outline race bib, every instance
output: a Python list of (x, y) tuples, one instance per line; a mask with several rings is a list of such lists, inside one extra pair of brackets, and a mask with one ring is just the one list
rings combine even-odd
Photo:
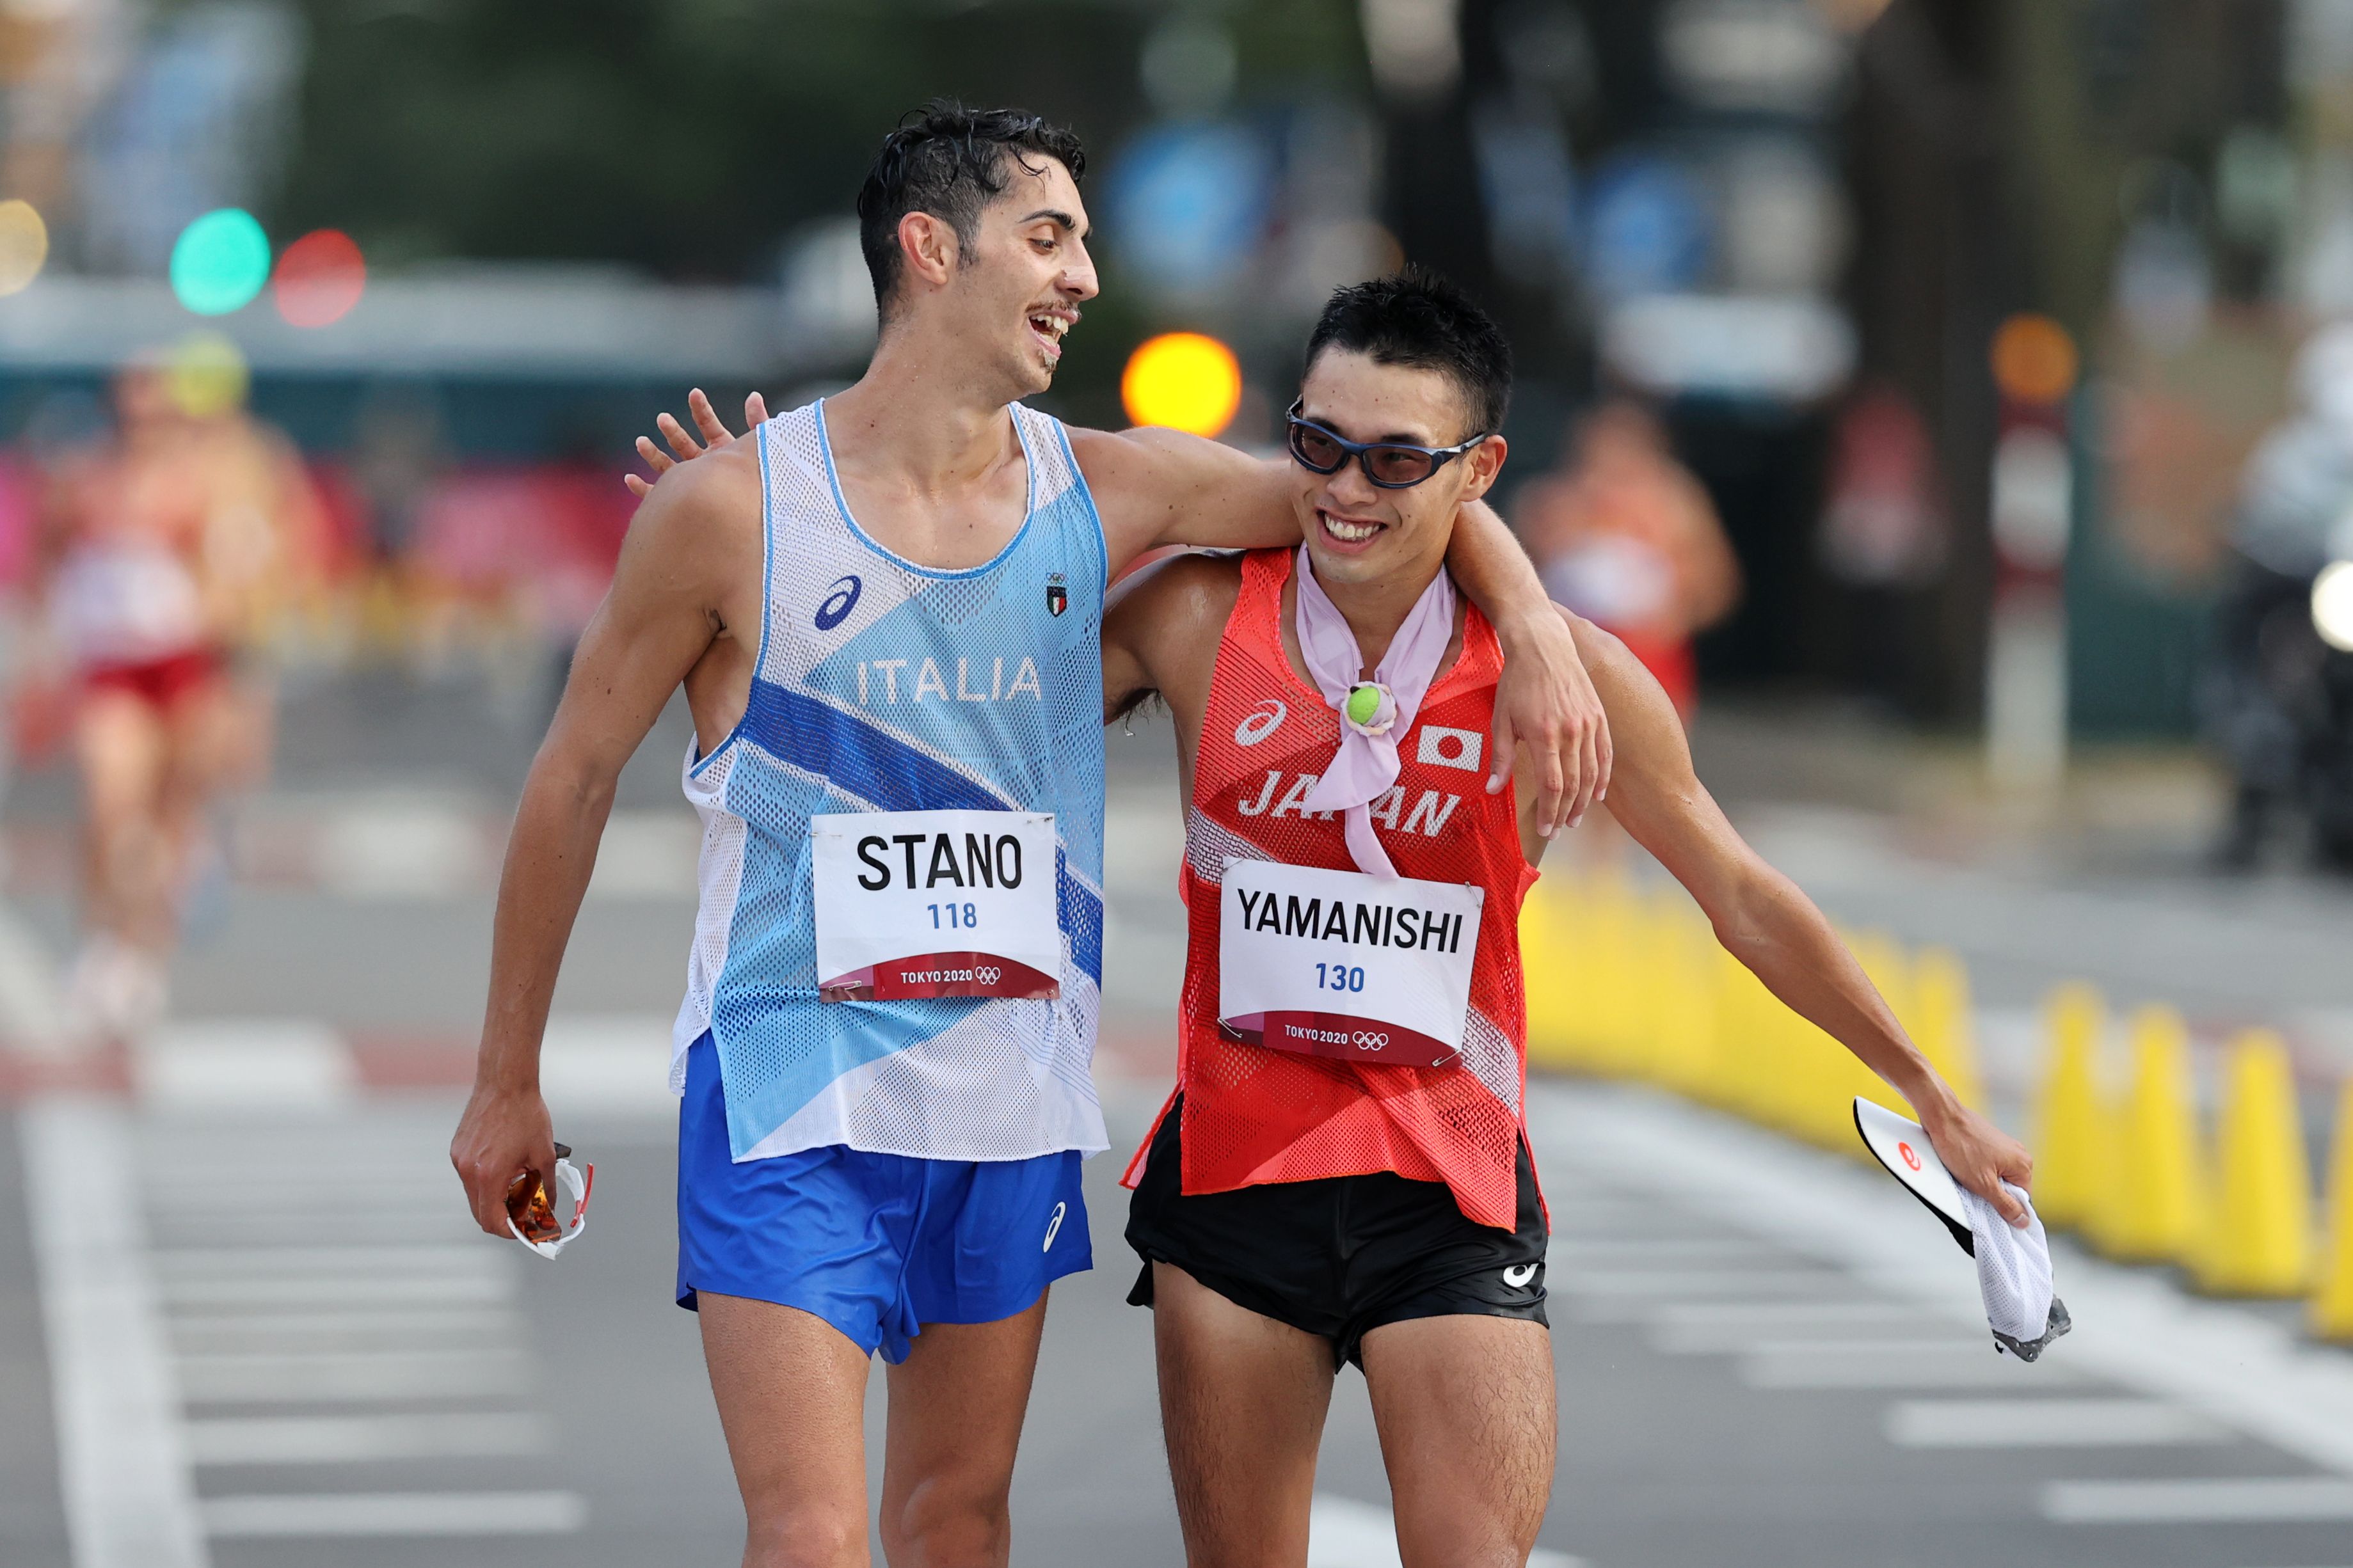
[(1368, 1063), (1431, 1067), (1452, 1061), (1463, 1038), (1471, 975), (1484, 894), (1476, 887), (1235, 859), (1227, 862), (1221, 889), (1219, 1023), (1231, 1037), (1273, 1048)]
[(810, 818), (817, 957), (820, 999), (827, 1002), (954, 996), (1051, 998), (1058, 996), (1062, 942), (1058, 916), (1056, 842), (1052, 815), (982, 809), (822, 815)]

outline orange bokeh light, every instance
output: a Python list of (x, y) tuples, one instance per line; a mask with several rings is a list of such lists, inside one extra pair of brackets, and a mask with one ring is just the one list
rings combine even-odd
[(360, 247), (343, 232), (323, 228), (305, 235), (287, 247), (279, 258), (272, 287), (278, 311), (290, 325), (305, 328), (326, 327), (349, 313), (359, 302), (365, 286), (365, 265)]
[(2045, 315), (2021, 312), (2007, 319), (1997, 331), (1992, 342), (1990, 357), (1993, 378), (2001, 394), (2018, 403), (2057, 405), (2074, 387), (2079, 369), (2078, 351), (2070, 334), (2058, 321)]

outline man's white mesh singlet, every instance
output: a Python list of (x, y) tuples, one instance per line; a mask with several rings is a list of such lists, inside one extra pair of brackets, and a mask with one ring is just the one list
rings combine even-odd
[[(674, 1088), (689, 1046), (707, 1029), (719, 1050), (733, 1156), (740, 1161), (833, 1144), (934, 1159), (1008, 1160), (1107, 1144), (1090, 1071), (1101, 984), (1103, 767), (1099, 627), (1108, 566), (1100, 521), (1059, 422), (1015, 404), (1011, 410), (1029, 469), (1029, 511), (1018, 535), (987, 565), (937, 572), (897, 558), (869, 539), (850, 517), (833, 469), (819, 403), (775, 416), (757, 431), (764, 470), (766, 593), (756, 675), (744, 720), (707, 758), (689, 756), (683, 787), (704, 822), (697, 930), (674, 1037)], [(808, 818), (828, 813), (947, 808), (1049, 811), (1056, 820), (1062, 994), (1053, 1001), (968, 998), (820, 1003), (816, 987)]]

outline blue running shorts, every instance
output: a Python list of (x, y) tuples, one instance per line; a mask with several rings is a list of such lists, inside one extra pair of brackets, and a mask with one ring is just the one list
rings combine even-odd
[(870, 1352), (899, 1363), (925, 1323), (987, 1323), (1018, 1315), (1037, 1301), (1052, 1280), (1092, 1267), (1091, 1241), (1082, 1190), (1082, 1153), (1071, 1151), (1007, 1162), (949, 1161), (859, 1152), (839, 1144), (736, 1163), (732, 1158), (717, 1049), (706, 1034), (691, 1047), (680, 1124), (677, 1303), (692, 1310), (701, 1289), (799, 1308), (825, 1321)]

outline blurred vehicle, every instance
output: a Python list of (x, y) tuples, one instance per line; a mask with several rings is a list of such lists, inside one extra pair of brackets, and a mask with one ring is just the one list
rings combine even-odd
[(2297, 813), (2309, 824), (2314, 858), (2332, 869), (2353, 872), (2353, 324), (2339, 324), (2316, 334), (2297, 357), (2295, 377), (2300, 409), (2266, 437), (2248, 466), (2231, 531), (2231, 556), (2217, 611), (2213, 658), (2202, 691), (2203, 725), (2233, 772), (2233, 803), (2216, 855), (2223, 867), (2244, 869), (2258, 865), (2279, 821)]
[(1663, 426), (1647, 407), (1629, 398), (1607, 400), (1587, 415), (1572, 437), (1569, 457), (1561, 468), (1529, 483), (1517, 499), (1514, 521), (1553, 599), (1619, 637), (1661, 683), (1687, 719), (1696, 699), (1696, 668), (1690, 639), (1730, 613), (1743, 591), (1740, 569), (1706, 491), (1673, 455)]

